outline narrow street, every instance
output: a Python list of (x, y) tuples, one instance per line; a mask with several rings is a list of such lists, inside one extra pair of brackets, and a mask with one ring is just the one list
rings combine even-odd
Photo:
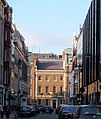
[(37, 115), (32, 117), (23, 117), (19, 119), (58, 119), (58, 115), (54, 113), (50, 114), (51, 113), (47, 113), (43, 114), (41, 113)]

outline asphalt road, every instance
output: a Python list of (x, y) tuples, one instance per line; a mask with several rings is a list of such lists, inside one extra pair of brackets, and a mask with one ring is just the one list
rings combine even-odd
[(45, 113), (43, 114), (41, 113), (37, 115), (32, 117), (21, 117), (18, 119), (58, 119), (58, 115), (54, 113), (50, 114), (51, 113)]

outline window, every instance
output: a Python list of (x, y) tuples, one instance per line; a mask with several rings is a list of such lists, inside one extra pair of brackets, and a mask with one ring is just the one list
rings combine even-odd
[(61, 98), (60, 102), (62, 105), (63, 102)]
[(2, 43), (0, 43), (0, 56), (2, 59)]
[(2, 94), (0, 94), (0, 104), (2, 104)]
[(42, 76), (39, 76), (38, 79), (40, 81), (42, 81)]
[(9, 9), (8, 16), (8, 21), (11, 22), (12, 15)]
[(100, 86), (100, 91), (101, 89), (101, 84)]
[(53, 87), (53, 93), (56, 93), (56, 87)]
[(60, 93), (64, 92), (63, 91), (63, 88), (61, 86), (60, 88)]
[(61, 75), (60, 77), (60, 81), (63, 81), (63, 77)]
[(41, 99), (38, 99), (38, 104), (41, 105)]
[(70, 60), (70, 63), (72, 63), (72, 60)]
[(46, 86), (46, 93), (49, 93), (49, 88), (50, 87)]
[(39, 86), (38, 88), (38, 92), (40, 95), (41, 91), (41, 86)]
[(5, 61), (7, 61), (7, 50), (5, 48)]
[(48, 105), (48, 99), (46, 99), (46, 105)]
[(45, 55), (42, 55), (43, 60), (45, 57)]
[(46, 76), (46, 81), (49, 81), (49, 76)]
[(56, 82), (57, 81), (57, 77), (55, 76), (53, 76), (53, 81)]
[(5, 49), (5, 61), (9, 61), (9, 50), (7, 49)]
[(5, 33), (5, 41), (7, 41), (7, 30)]

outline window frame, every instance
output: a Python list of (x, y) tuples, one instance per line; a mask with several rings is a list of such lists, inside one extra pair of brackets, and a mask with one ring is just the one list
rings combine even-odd
[(57, 82), (57, 76), (53, 76), (53, 82)]
[[(53, 86), (53, 93), (57, 93), (57, 90), (56, 86)], [(55, 92), (54, 90), (55, 88)]]
[[(42, 93), (42, 87), (40, 86), (38, 86), (38, 94)], [(39, 92), (39, 90), (40, 90), (40, 91)]]
[(42, 81), (42, 76), (38, 76), (38, 81)]
[(48, 76), (46, 76), (46, 82), (50, 81), (50, 77)]
[(63, 76), (60, 76), (60, 82), (63, 82)]
[[(49, 86), (46, 86), (46, 94), (49, 93)], [(48, 88), (48, 92), (47, 90)]]

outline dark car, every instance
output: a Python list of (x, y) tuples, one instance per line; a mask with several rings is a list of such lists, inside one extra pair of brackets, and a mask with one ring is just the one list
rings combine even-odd
[(29, 106), (31, 109), (32, 114), (34, 117), (37, 113), (36, 109), (34, 108), (36, 107)]
[(28, 105), (24, 106), (22, 106), (20, 107), (19, 116), (31, 116), (35, 115), (35, 111), (34, 108)]
[(63, 119), (73, 119), (73, 115), (75, 114), (76, 110), (78, 107), (79, 106), (71, 105), (66, 105), (68, 106), (64, 106), (62, 109), (62, 111), (60, 115), (59, 114), (60, 117), (58, 118)]
[(50, 106), (45, 106), (44, 108), (44, 112), (48, 113), (52, 113), (53, 112), (53, 108)]
[(27, 104), (35, 108), (38, 115), (40, 113), (40, 109), (39, 109), (37, 104)]
[(39, 105), (37, 106), (40, 112), (42, 111), (43, 107), (42, 105)]
[(101, 106), (99, 105), (82, 105), (79, 107), (78, 108), (74, 116), (74, 119), (101, 119)]

